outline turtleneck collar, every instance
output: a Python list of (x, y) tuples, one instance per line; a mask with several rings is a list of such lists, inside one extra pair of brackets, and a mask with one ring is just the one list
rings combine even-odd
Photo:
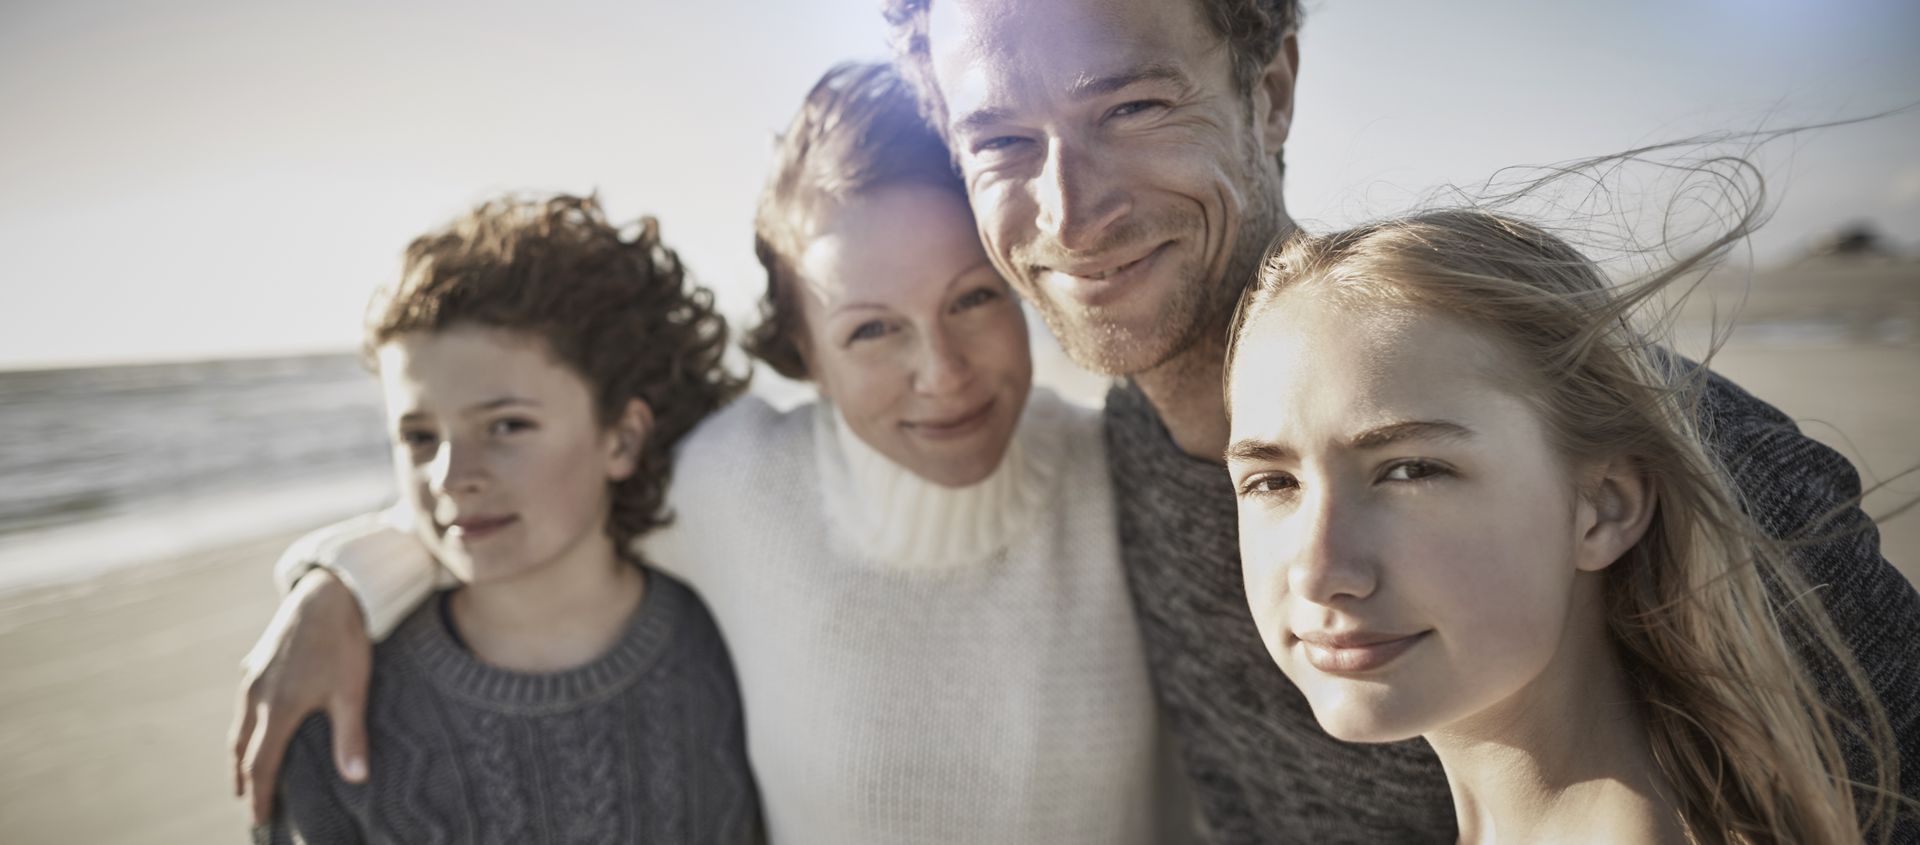
[(837, 533), (850, 543), (864, 561), (876, 568), (904, 572), (939, 572), (986, 564), (1050, 509), (1046, 501), (1066, 454), (1064, 415), (1069, 412), (1062, 400), (1042, 388), (1033, 390), (1005, 454), (992, 474), (976, 484), (953, 489), (928, 481), (887, 458), (854, 434), (831, 404), (823, 400), (816, 411), (815, 444), (828, 514)]

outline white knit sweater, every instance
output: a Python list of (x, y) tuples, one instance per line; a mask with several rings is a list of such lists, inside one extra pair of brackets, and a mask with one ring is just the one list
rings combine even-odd
[[(1002, 466), (984, 482), (962, 489), (941, 488), (904, 471), (849, 434), (824, 403), (780, 413), (754, 397), (742, 399), (702, 424), (681, 447), (670, 492), (675, 522), (645, 539), (645, 557), (695, 587), (718, 621), (740, 677), (749, 747), (771, 840), (778, 845), (861, 843), (1142, 843), (1167, 841), (1185, 822), (1158, 738), (1155, 707), (1117, 547), (1110, 487), (1098, 416), (1036, 389)], [(394, 606), (433, 582), (416, 546), (364, 522), (303, 553), (342, 572), (377, 624), (401, 615)]]

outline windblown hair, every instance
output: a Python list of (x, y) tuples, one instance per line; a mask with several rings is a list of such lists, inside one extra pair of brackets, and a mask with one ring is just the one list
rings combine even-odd
[(816, 83), (786, 131), (780, 136), (772, 171), (760, 197), (755, 217), (755, 253), (767, 274), (767, 289), (760, 306), (761, 322), (748, 330), (742, 344), (748, 352), (788, 378), (809, 378), (798, 339), (804, 330), (798, 296), (797, 262), (823, 219), (857, 196), (890, 184), (915, 183), (949, 189), (964, 202), (965, 192), (942, 141), (918, 119), (912, 97), (891, 65), (846, 63), (833, 67)]
[[(1696, 428), (1696, 401), (1707, 373), (1656, 347), (1630, 320), (1636, 310), (1668, 285), (1708, 266), (1751, 228), (1760, 214), (1757, 200), (1730, 230), (1702, 249), (1628, 285), (1610, 286), (1596, 265), (1556, 235), (1518, 219), (1475, 208), (1431, 211), (1318, 236), (1297, 234), (1273, 245), (1234, 317), (1226, 367), (1231, 373), (1243, 331), (1288, 291), (1307, 291), (1345, 306), (1411, 308), (1464, 321), (1505, 350), (1507, 390), (1533, 407), (1567, 465), (1628, 456), (1647, 474), (1657, 510), (1643, 539), (1603, 573), (1608, 632), (1647, 722), (1655, 761), (1674, 789), (1679, 812), (1694, 841), (1702, 843), (1856, 843), (1885, 816), (1896, 770), (1879, 750), (1896, 748), (1884, 713), (1818, 599), (1803, 583), (1782, 542), (1769, 538), (1749, 516)], [(1829, 712), (1802, 657), (1819, 657), (1855, 689), (1865, 712), (1863, 725)], [(1871, 813), (1860, 814), (1842, 747), (1843, 738), (1861, 740), (1879, 759)]]
[[(1232, 63), (1233, 79), (1241, 96), (1250, 95), (1266, 66), (1277, 56), (1286, 35), (1297, 31), (1304, 19), (1301, 0), (1164, 0), (1168, 2), (1194, 2), (1200, 4), (1202, 14), (1214, 33), (1224, 41)], [(928, 18), (932, 0), (883, 0), (882, 11), (886, 20), (895, 61), (914, 94), (923, 118), (944, 139), (951, 116), (933, 78), (928, 33)]]
[(555, 361), (577, 373), (590, 388), (600, 425), (613, 426), (633, 397), (646, 401), (655, 419), (631, 476), (613, 485), (607, 532), (623, 555), (633, 539), (670, 521), (663, 506), (671, 469), (670, 450), (695, 424), (733, 398), (746, 384), (721, 366), (729, 334), (708, 290), (690, 282), (676, 253), (661, 242), (657, 220), (648, 216), (625, 228), (610, 224), (596, 198), (558, 195), (542, 199), (508, 197), (485, 202), (443, 229), (417, 238), (407, 247), (401, 278), (377, 292), (368, 306), (362, 352), (371, 366), (378, 347), (404, 334), (476, 326), (514, 331), (542, 340)]

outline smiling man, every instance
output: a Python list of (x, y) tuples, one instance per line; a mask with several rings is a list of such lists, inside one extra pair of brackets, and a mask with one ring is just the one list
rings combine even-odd
[[(1281, 196), (1284, 146), (1293, 127), (1300, 10), (1295, 0), (888, 0), (885, 7), (898, 62), (916, 88), (925, 117), (945, 136), (966, 182), (982, 240), (996, 266), (1029, 300), (1077, 363), (1125, 379), (1107, 398), (1106, 429), (1125, 560), (1158, 694), (1184, 756), (1206, 839), (1215, 842), (1452, 842), (1454, 810), (1440, 765), (1423, 742), (1360, 746), (1331, 740), (1319, 729), (1304, 699), (1268, 659), (1247, 609), (1240, 571), (1234, 495), (1220, 458), (1228, 436), (1220, 385), (1226, 330), (1235, 303), (1269, 242), (1294, 228)], [(1810, 529), (1827, 538), (1795, 553), (1810, 583), (1826, 584), (1829, 608), (1890, 712), (1907, 783), (1919, 777), (1920, 739), (1912, 690), (1920, 687), (1920, 599), (1879, 553), (1877, 531), (1857, 508), (1858, 478), (1842, 457), (1798, 433), (1783, 414), (1716, 377), (1704, 403), (1716, 450), (1762, 524), (1779, 537)], [(1872, 752), (1855, 743), (1849, 764), (1865, 766)]]

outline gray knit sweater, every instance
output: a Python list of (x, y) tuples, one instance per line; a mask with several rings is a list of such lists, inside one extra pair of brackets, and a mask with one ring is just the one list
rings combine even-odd
[[(1449, 789), (1438, 759), (1422, 739), (1379, 746), (1336, 741), (1321, 731), (1305, 699), (1268, 657), (1249, 614), (1238, 557), (1236, 506), (1230, 479), (1221, 464), (1190, 458), (1176, 446), (1150, 402), (1132, 385), (1121, 385), (1107, 395), (1106, 432), (1124, 557), (1158, 696), (1183, 752), (1206, 842), (1219, 843), (1452, 843), (1455, 829)], [(1899, 745), (1901, 790), (1911, 796), (1920, 785), (1920, 596), (1879, 553), (1878, 532), (1851, 501), (1861, 492), (1856, 472), (1843, 457), (1800, 433), (1785, 415), (1716, 375), (1709, 382), (1702, 411), (1708, 439), (1762, 527), (1779, 537), (1810, 529), (1831, 539), (1802, 546), (1794, 554), (1808, 582), (1819, 585), (1829, 612), (1885, 705)], [(1855, 707), (1831, 669), (1815, 668), (1832, 705), (1845, 712)], [(1920, 842), (1920, 819), (1903, 816), (1893, 841)], [(1864, 772), (1860, 747), (1847, 749), (1856, 773)], [(1823, 523), (1818, 517), (1844, 505), (1837, 518)]]
[(279, 810), (272, 824), (256, 831), (256, 842), (289, 843), (734, 843), (758, 841), (758, 804), (745, 757), (740, 707), (730, 660), (707, 610), (685, 586), (649, 570), (647, 594), (622, 639), (604, 656), (580, 668), (545, 675), (514, 672), (485, 665), (460, 645), (441, 617), (439, 596), (422, 604), (375, 652), (368, 715), (371, 778), (361, 786), (339, 781), (330, 753), (330, 727), (324, 716), (312, 717), (299, 729), (282, 770)]

